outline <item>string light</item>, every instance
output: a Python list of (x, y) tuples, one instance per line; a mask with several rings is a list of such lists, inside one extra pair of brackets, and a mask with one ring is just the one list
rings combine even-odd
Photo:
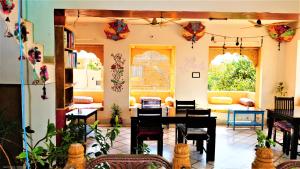
[(214, 35), (212, 35), (211, 39), (212, 40), (210, 41), (215, 43), (216, 42), (215, 39)]
[(239, 46), (239, 38), (237, 36), (236, 42), (236, 46)]
[(240, 55), (242, 55), (242, 44), (243, 38), (241, 38), (240, 49)]
[(226, 40), (226, 36), (224, 36), (223, 51), (223, 54), (225, 54), (225, 49), (226, 49), (225, 45), (227, 44), (225, 44)]

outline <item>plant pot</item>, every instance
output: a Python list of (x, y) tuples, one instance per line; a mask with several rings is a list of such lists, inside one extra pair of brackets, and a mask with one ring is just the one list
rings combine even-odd
[[(112, 127), (116, 126), (116, 122), (115, 118), (111, 118), (110, 123)], [(120, 117), (118, 117), (118, 124), (122, 124), (122, 118)]]
[(256, 157), (253, 163), (252, 164), (252, 169), (275, 169), (273, 162), (273, 154), (272, 149), (268, 148), (258, 148), (256, 151)]

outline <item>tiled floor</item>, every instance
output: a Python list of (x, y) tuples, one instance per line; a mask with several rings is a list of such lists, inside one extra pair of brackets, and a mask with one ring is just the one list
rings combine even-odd
[[(250, 169), (255, 156), (255, 152), (254, 150), (256, 142), (256, 135), (254, 129), (244, 128), (237, 128), (234, 132), (231, 128), (227, 128), (224, 126), (217, 126), (216, 135), (216, 144), (215, 161), (206, 163), (206, 155), (204, 152), (202, 155), (198, 153), (190, 140), (188, 143), (190, 145), (191, 163), (193, 168), (198, 169), (212, 169), (210, 168), (219, 169)], [(130, 154), (130, 127), (122, 127), (120, 134), (117, 138), (109, 152), (109, 154)], [(169, 161), (172, 162), (174, 148), (175, 142), (175, 128), (164, 129), (164, 146), (163, 157)], [(274, 156), (274, 162), (276, 165), (284, 161), (290, 159), (281, 152), (282, 147), (278, 145), (273, 148)], [(150, 154), (156, 154), (156, 141), (148, 141), (144, 143), (149, 145), (151, 151)], [(267, 133), (266, 129), (264, 133)]]

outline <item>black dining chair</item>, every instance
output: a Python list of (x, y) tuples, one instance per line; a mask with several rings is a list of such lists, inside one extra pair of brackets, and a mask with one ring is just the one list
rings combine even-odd
[(187, 109), (195, 109), (196, 105), (195, 107), (195, 100), (176, 100), (175, 105), (175, 110), (176, 114), (185, 114)]
[[(209, 136), (206, 128), (199, 128), (199, 124), (191, 123), (185, 123), (184, 125), (180, 126), (179, 125), (178, 132), (181, 132), (182, 135), (185, 143), (187, 143), (187, 140), (195, 140), (196, 142), (197, 151), (200, 151), (201, 155), (203, 153), (204, 147), (204, 140), (208, 141), (209, 140)], [(211, 109), (199, 109), (197, 110), (187, 109), (186, 113), (186, 117), (188, 118), (199, 117), (210, 117), (211, 115)]]
[[(175, 103), (175, 111), (176, 115), (184, 115), (185, 117), (186, 113), (186, 110), (189, 109), (195, 109), (196, 105), (195, 107), (195, 100), (176, 100)], [(175, 143), (179, 142), (178, 141), (178, 128), (179, 128), (184, 124), (176, 124), (175, 133)]]
[[(283, 147), (283, 152), (287, 154), (285, 155), (289, 155), (290, 143), (291, 138), (291, 134), (292, 124), (286, 121), (276, 121), (276, 118), (274, 124), (274, 129), (273, 140), (277, 143)], [(294, 110), (294, 97), (279, 97), (275, 96), (275, 111), (281, 112), (287, 116), (289, 112), (292, 112), (288, 110)], [(277, 131), (281, 131), (283, 134), (283, 141), (281, 142), (277, 140), (276, 141), (276, 137)]]
[(143, 145), (143, 141), (146, 140), (157, 140), (157, 150), (158, 154), (162, 156), (163, 150), (163, 135), (162, 120), (161, 122), (162, 116), (162, 109), (160, 108), (144, 108), (142, 109), (138, 109), (138, 121), (137, 134), (137, 138), (138, 148), (142, 147)]

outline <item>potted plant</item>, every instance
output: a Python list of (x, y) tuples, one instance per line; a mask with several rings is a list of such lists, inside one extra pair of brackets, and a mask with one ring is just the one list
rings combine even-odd
[(252, 169), (259, 169), (263, 168), (268, 169), (275, 169), (273, 162), (273, 153), (271, 148), (269, 147), (271, 146), (275, 146), (275, 142), (271, 139), (268, 139), (266, 135), (264, 134), (262, 130), (256, 130), (258, 144), (256, 146), (256, 157), (253, 163), (252, 164)]
[(275, 90), (276, 96), (286, 96), (287, 92), (287, 88), (283, 82), (278, 82), (276, 85)]
[(111, 126), (117, 126), (118, 124), (122, 124), (122, 119), (120, 115), (121, 113), (120, 107), (116, 104), (114, 102), (113, 105), (111, 107), (111, 111), (112, 115), (111, 113), (111, 118), (110, 122)]

